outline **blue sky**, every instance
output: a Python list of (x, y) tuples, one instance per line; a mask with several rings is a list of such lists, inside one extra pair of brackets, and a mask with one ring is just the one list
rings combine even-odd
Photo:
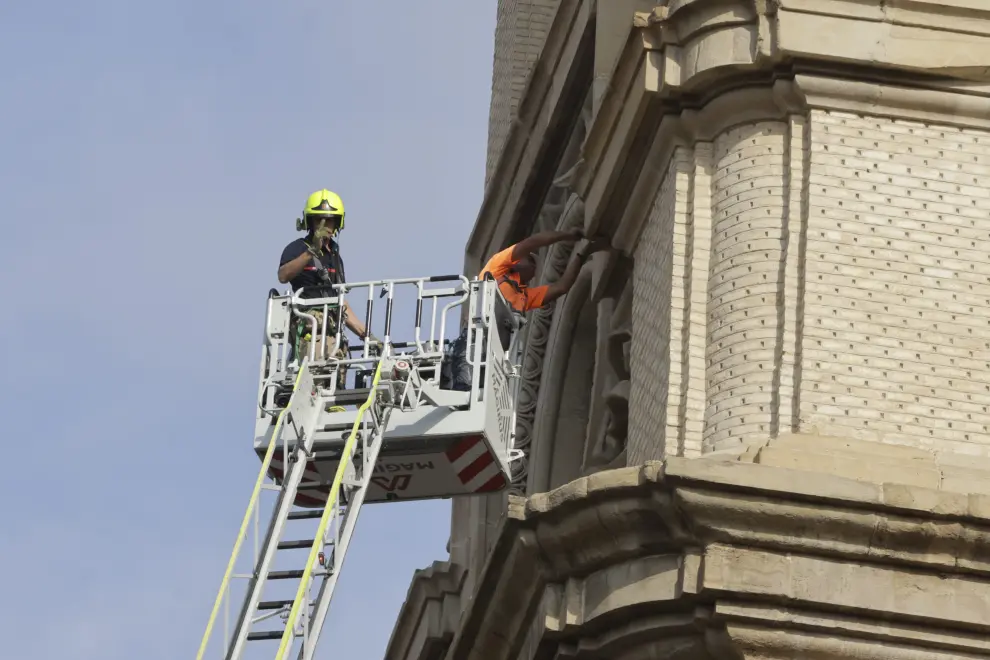
[[(193, 657), (257, 469), (251, 445), (264, 296), (272, 285), (281, 248), (296, 237), (293, 221), (308, 192), (327, 186), (343, 196), (349, 214), (342, 243), (351, 281), (460, 271), (465, 242), (482, 200), (495, 4), (442, 2), (238, 1), (143, 3), (103, 0), (84, 3), (37, 0), (0, 3), (0, 185), (3, 220), (0, 270), (7, 293), (0, 330), (7, 472), (0, 488), (5, 526), (0, 536), (0, 630), (4, 658), (166, 660)], [(321, 658), (380, 659), (414, 569), (446, 557), (449, 502), (372, 506), (364, 511), (323, 639)]]

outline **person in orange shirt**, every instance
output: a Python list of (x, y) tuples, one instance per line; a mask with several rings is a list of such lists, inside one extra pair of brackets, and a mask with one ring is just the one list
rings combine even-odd
[[(536, 261), (534, 253), (541, 248), (565, 241), (576, 241), (585, 237), (583, 231), (576, 229), (569, 231), (550, 231), (540, 232), (502, 250), (491, 257), (479, 275), (479, 279), (485, 279), (489, 275), (498, 283), (499, 291), (516, 313), (523, 313), (543, 307), (564, 295), (572, 288), (583, 265), (592, 253), (609, 248), (609, 242), (603, 238), (591, 241), (574, 252), (563, 275), (553, 284), (530, 287), (529, 283), (536, 274)], [(453, 345), (443, 370), (449, 370), (441, 380), (441, 389), (471, 390), (471, 371), (465, 356), (467, 333), (465, 328)], [(513, 324), (510, 312), (500, 302), (495, 305), (495, 323), (503, 350), (508, 350)]]
[(490, 273), (498, 283), (499, 289), (506, 300), (517, 312), (523, 313), (542, 307), (567, 293), (573, 287), (582, 266), (591, 254), (607, 248), (608, 244), (600, 240), (591, 242), (574, 253), (563, 275), (554, 284), (531, 287), (527, 286), (536, 273), (535, 251), (559, 242), (580, 240), (585, 236), (581, 229), (568, 231), (544, 231), (529, 237), (497, 253), (491, 257), (479, 275), (480, 280)]

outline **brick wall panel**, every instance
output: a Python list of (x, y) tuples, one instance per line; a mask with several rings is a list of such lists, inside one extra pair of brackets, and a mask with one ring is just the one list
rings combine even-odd
[(805, 427), (833, 433), (973, 454), (990, 455), (990, 135), (977, 131), (817, 111), (811, 117), (811, 162), (802, 375), (801, 416)]

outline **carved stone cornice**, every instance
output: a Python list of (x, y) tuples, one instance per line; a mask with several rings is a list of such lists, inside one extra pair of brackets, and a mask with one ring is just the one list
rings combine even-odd
[(820, 649), (821, 657), (893, 659), (990, 656), (990, 507), (990, 495), (967, 495), (900, 484), (863, 482), (808, 470), (791, 470), (718, 457), (701, 459), (671, 458), (664, 462), (594, 474), (545, 494), (511, 499), (509, 513), (480, 580), (479, 589), (446, 656), (448, 660), (517, 658), (536, 617), (544, 619), (540, 658), (551, 646), (559, 658), (592, 658), (609, 646), (608, 657), (641, 657), (652, 646), (709, 654), (709, 658), (792, 657), (796, 648)]
[[(790, 93), (804, 108), (820, 108), (883, 116), (889, 116), (948, 125), (984, 129), (990, 128), (990, 85), (973, 85), (956, 82), (932, 82), (925, 88), (902, 87), (865, 81), (837, 79), (810, 72), (796, 74)], [(781, 91), (785, 85), (779, 85)]]
[(747, 658), (751, 657), (790, 660), (802, 653), (809, 653), (809, 657), (846, 658), (861, 660), (961, 660), (965, 658), (986, 658), (990, 651), (990, 642), (984, 635), (955, 630), (942, 632), (925, 631), (916, 626), (894, 622), (873, 621), (834, 612), (816, 612), (812, 614), (797, 608), (764, 604), (751, 601), (717, 603), (711, 614), (711, 621), (722, 624), (719, 628), (709, 628), (708, 647), (714, 650), (731, 649)]

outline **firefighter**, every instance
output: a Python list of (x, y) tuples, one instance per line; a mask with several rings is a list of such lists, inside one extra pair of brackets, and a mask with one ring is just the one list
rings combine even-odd
[[(333, 297), (332, 286), (346, 283), (343, 263), (337, 238), (344, 225), (345, 210), (341, 198), (331, 191), (324, 189), (312, 193), (306, 201), (301, 218), (296, 219), (296, 231), (306, 231), (307, 235), (288, 244), (282, 252), (278, 272), (279, 283), (287, 283), (303, 298)], [(312, 310), (306, 312), (316, 317), (318, 325), (315, 329), (311, 327), (311, 321), (294, 315), (291, 327), (294, 354), (300, 360), (309, 353), (311, 343), (315, 344), (315, 359), (332, 357), (343, 358), (348, 357), (346, 333), (341, 335), (341, 345), (323, 357), (320, 342), (320, 326), (326, 323), (328, 344), (336, 334), (337, 310), (331, 310), (330, 319), (324, 319), (322, 309)], [(362, 339), (368, 332), (346, 300), (342, 299), (344, 325)], [(345, 389), (346, 367), (341, 367), (338, 376), (338, 389)]]

